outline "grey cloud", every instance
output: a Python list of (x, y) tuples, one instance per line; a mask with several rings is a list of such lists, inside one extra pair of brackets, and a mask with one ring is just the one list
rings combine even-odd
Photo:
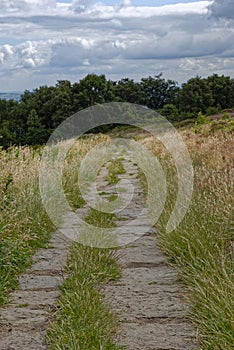
[[(181, 17), (177, 16), (162, 17), (154, 18), (155, 22), (155, 28), (152, 21), (149, 28), (147, 27), (148, 19), (142, 19), (142, 28), (133, 30), (134, 22), (132, 18), (130, 24), (125, 20), (122, 21), (122, 27), (117, 26), (108, 20), (104, 20), (76, 22), (74, 18), (72, 22), (73, 26), (69, 26), (69, 22), (68, 18), (60, 18), (59, 26), (62, 26), (64, 32), (60, 32), (61, 39), (57, 39), (57, 32), (53, 26), (53, 36), (51, 29), (49, 34), (52, 39), (47, 38), (49, 25), (45, 25), (46, 32), (43, 34), (43, 25), (40, 34), (44, 37), (37, 43), (33, 43), (34, 50), (28, 50), (28, 55), (22, 61), (22, 45), (17, 45), (14, 47), (21, 66), (25, 62), (25, 67), (30, 67), (41, 65), (42, 63), (57, 67), (73, 67), (85, 65), (87, 66), (87, 62), (98, 65), (98, 61), (120, 59), (128, 64), (129, 60), (174, 59), (189, 57), (202, 57), (210, 55), (214, 55), (222, 57), (226, 55), (230, 57), (234, 49), (233, 32), (231, 29), (217, 27), (215, 31), (210, 25), (208, 20), (203, 16), (192, 15), (189, 17), (183, 18), (182, 25), (179, 25)], [(44, 17), (44, 24), (49, 23), (51, 18)], [(196, 22), (196, 26), (191, 26), (191, 22)], [(204, 21), (208, 22), (206, 27)], [(38, 31), (37, 27), (33, 30)], [(34, 24), (36, 20), (34, 16)], [(53, 23), (55, 26), (55, 19)], [(108, 25), (108, 32), (106, 29)]]
[(214, 0), (212, 4), (209, 7), (209, 8), (211, 15), (217, 18), (221, 18), (234, 19), (234, 4), (233, 0)]
[(6, 0), (1, 0), (0, 7), (0, 11), (2, 12), (7, 11), (5, 12), (16, 13), (19, 11), (22, 12), (35, 9), (40, 9), (47, 10), (51, 8), (56, 8), (56, 0), (10, 0), (12, 1)]
[(72, 6), (72, 10), (77, 13), (81, 13), (85, 11), (90, 7), (93, 2), (93, 0), (73, 0)]
[[(20, 40), (10, 46), (0, 46), (0, 75), (14, 70), (18, 75), (22, 76), (22, 85), (28, 76), (32, 76), (32, 81), (50, 82), (65, 78), (72, 80), (77, 80), (89, 72), (104, 73), (111, 78), (116, 79), (127, 76), (137, 79), (143, 76), (164, 72), (166, 77), (181, 81), (192, 75), (215, 71), (230, 71), (234, 55), (233, 28), (222, 21), (212, 20), (206, 13), (193, 13), (185, 14), (176, 12), (161, 16), (154, 14), (148, 17), (149, 9), (146, 10), (147, 16), (135, 16), (134, 7), (128, 7), (129, 17), (120, 11), (118, 5), (114, 9), (107, 8), (108, 14), (104, 13), (105, 8), (90, 1), (74, 0), (72, 7), (66, 6), (53, 12), (46, 11), (42, 12), (34, 10), (24, 16), (20, 13), (16, 14), (10, 10), (5, 14), (0, 16), (0, 30), (5, 44), (9, 35)], [(33, 3), (33, 0), (21, 0), (21, 7), (26, 3)], [(44, 0), (48, 7), (53, 5), (53, 0)], [(43, 0), (36, 0), (37, 6), (41, 5)]]
[(52, 53), (52, 58), (50, 64), (51, 66), (56, 67), (71, 67), (82, 66), (84, 61), (89, 56), (87, 48), (84, 47), (81, 42), (73, 42), (75, 43), (69, 42), (71, 43), (64, 41), (66, 42), (63, 42), (53, 43), (51, 47)]

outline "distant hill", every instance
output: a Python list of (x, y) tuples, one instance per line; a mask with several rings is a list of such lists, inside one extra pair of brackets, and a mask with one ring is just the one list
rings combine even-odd
[(22, 92), (0, 92), (0, 99), (10, 100), (11, 99), (18, 101), (19, 101), (22, 94)]

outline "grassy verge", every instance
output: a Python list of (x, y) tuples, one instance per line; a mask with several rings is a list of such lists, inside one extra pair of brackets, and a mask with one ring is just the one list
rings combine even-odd
[(181, 279), (189, 289), (192, 303), (191, 318), (199, 330), (200, 350), (233, 350), (234, 330), (234, 301), (233, 297), (234, 287), (234, 270), (233, 233), (232, 229), (233, 219), (232, 215), (233, 201), (233, 169), (232, 164), (233, 134), (231, 129), (225, 127), (221, 129), (216, 127), (212, 123), (207, 126), (194, 129), (185, 129), (181, 132), (190, 152), (193, 162), (195, 174), (195, 179), (193, 199), (189, 210), (185, 218), (176, 230), (169, 234), (165, 233), (165, 227), (173, 208), (175, 202), (177, 187), (174, 167), (165, 151), (151, 139), (144, 140), (156, 154), (160, 154), (161, 162), (163, 164), (169, 186), (169, 193), (164, 212), (157, 225), (161, 246), (167, 254), (170, 262), (176, 265), (180, 272)]
[[(34, 149), (30, 147), (12, 147), (7, 150), (0, 149), (0, 166), (1, 170), (0, 177), (0, 305), (7, 301), (7, 296), (9, 291), (17, 287), (17, 276), (27, 268), (31, 263), (31, 257), (39, 247), (44, 247), (49, 240), (50, 234), (54, 230), (54, 226), (49, 219), (42, 204), (39, 188), (39, 175), (41, 156), (43, 148)], [(78, 179), (78, 165), (83, 156), (98, 143), (106, 140), (109, 136), (98, 135), (88, 139), (82, 139), (76, 143), (68, 154), (64, 165), (63, 184), (69, 202), (73, 208), (81, 207), (84, 203), (79, 194)]]
[(49, 239), (50, 233), (53, 229), (53, 225), (48, 218), (41, 202), (38, 183), (38, 177), (41, 149), (36, 150), (26, 147), (14, 147), (6, 151), (0, 150), (0, 165), (1, 169), (0, 182), (0, 305), (6, 302), (8, 291), (17, 286), (17, 275), (31, 264), (31, 257), (37, 248), (44, 246)]

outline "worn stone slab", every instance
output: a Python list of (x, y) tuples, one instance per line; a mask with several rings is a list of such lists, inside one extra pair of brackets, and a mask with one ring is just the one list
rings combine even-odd
[[(130, 246), (125, 246), (124, 251), (120, 250), (118, 262), (123, 267), (144, 267), (144, 265), (149, 263), (158, 265), (167, 264), (166, 258), (159, 250), (155, 245), (155, 237), (153, 237), (148, 235), (143, 237), (136, 241), (136, 244), (130, 244)], [(147, 249), (145, 248), (147, 244)]]
[(36, 310), (30, 309), (26, 307), (28, 306), (15, 308), (10, 306), (11, 307), (4, 308), (1, 310), (0, 315), (0, 322), (4, 324), (9, 324), (12, 326), (23, 327), (24, 329), (26, 325), (27, 328), (33, 328), (43, 326), (47, 321), (49, 317), (49, 313), (47, 311), (38, 309)]
[(159, 319), (156, 323), (123, 323), (120, 344), (126, 346), (126, 350), (186, 350), (191, 350), (196, 348), (196, 344), (194, 340), (196, 334), (192, 326), (189, 325), (188, 322), (180, 322), (176, 321), (167, 323), (163, 322), (162, 324)]
[(51, 290), (53, 291), (47, 290), (39, 290), (35, 291), (27, 290), (21, 291), (23, 290), (17, 290), (11, 294), (11, 298), (10, 305), (13, 306), (17, 307), (21, 307), (22, 303), (28, 305), (28, 308), (39, 309), (50, 306), (55, 304), (60, 294), (59, 290)]
[(68, 252), (68, 250), (55, 248), (56, 249), (39, 249), (33, 258), (33, 263), (34, 263), (30, 269), (31, 271), (52, 270), (57, 271), (61, 271), (65, 265), (67, 260)]
[(48, 349), (46, 345), (44, 345), (44, 343), (45, 331), (34, 332), (30, 331), (30, 333), (20, 331), (12, 330), (3, 338), (0, 338), (0, 349), (3, 350), (46, 350)]
[(107, 291), (111, 294), (111, 299), (110, 303), (112, 307), (115, 312), (124, 314), (123, 315), (121, 320), (131, 322), (139, 318), (166, 318), (184, 318), (188, 312), (188, 308), (181, 301), (181, 297), (177, 290), (175, 289), (174, 293), (170, 292), (151, 286), (148, 293), (147, 292), (143, 292), (137, 288), (139, 290), (132, 291), (127, 287), (119, 286), (115, 286)]
[(57, 249), (61, 249), (68, 250), (70, 247), (72, 243), (72, 241), (70, 239), (60, 232), (55, 232), (57, 233), (53, 234), (48, 244), (49, 247)]
[(119, 214), (121, 217), (125, 217), (129, 219), (136, 218), (140, 215), (142, 211), (142, 207), (137, 207), (139, 208), (130, 209), (132, 208), (126, 208), (119, 213)]
[(20, 276), (19, 279), (20, 286), (21, 290), (32, 290), (47, 289), (45, 290), (58, 288), (63, 283), (64, 279), (62, 276), (49, 276), (24, 274), (25, 275)]
[(137, 236), (142, 236), (150, 232), (152, 232), (151, 227), (152, 226), (145, 226), (143, 225), (135, 226), (135, 223), (133, 227), (133, 225), (126, 226), (124, 225), (117, 228), (116, 231), (119, 235), (124, 235), (129, 234)]
[(132, 267), (128, 268), (125, 268), (122, 273), (122, 278), (118, 281), (115, 283), (118, 285), (127, 285), (131, 286), (136, 285), (141, 285), (141, 289), (142, 287), (143, 289), (146, 284), (147, 286), (146, 282), (155, 282), (155, 284), (177, 284), (177, 275), (176, 271), (168, 266), (164, 265), (163, 265), (159, 267), (153, 267), (149, 268), (145, 267), (140, 267), (136, 268)]

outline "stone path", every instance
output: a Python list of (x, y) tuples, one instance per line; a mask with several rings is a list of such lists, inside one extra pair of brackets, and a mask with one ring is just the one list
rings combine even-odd
[(3, 308), (0, 313), (0, 350), (46, 350), (47, 348), (44, 343), (44, 339), (49, 322), (53, 314), (56, 302), (59, 295), (59, 285), (62, 284), (64, 277), (62, 270), (66, 263), (70, 242), (64, 238), (63, 234), (55, 233), (49, 243), (51, 249), (39, 249), (33, 259), (34, 264), (31, 268), (27, 270), (25, 274), (21, 275), (19, 279), (20, 286), (20, 290), (15, 291), (10, 295), (11, 303)]
[[(121, 325), (118, 336), (118, 344), (126, 346), (126, 350), (184, 350), (196, 348), (196, 331), (189, 322), (187, 318), (189, 306), (186, 304), (184, 296), (185, 292), (177, 279), (177, 275), (175, 270), (169, 266), (164, 255), (156, 245), (155, 235), (150, 232), (134, 242), (124, 247), (120, 251), (120, 258), (119, 262), (122, 268), (123, 272), (121, 279), (104, 287), (104, 292), (106, 296), (106, 300), (110, 305), (113, 311), (117, 313), (121, 321)], [(144, 206), (142, 195), (137, 195), (131, 203), (130, 206), (121, 212), (121, 216), (129, 220), (133, 219), (137, 214), (138, 209)], [(133, 176), (137, 174), (137, 169), (132, 163), (124, 162), (124, 166)], [(140, 194), (141, 190), (138, 179), (134, 184), (135, 192)], [(133, 231), (139, 228), (132, 226)]]
[[(127, 350), (139, 349), (150, 350), (183, 350), (195, 348), (195, 331), (186, 318), (188, 307), (184, 300), (184, 292), (177, 280), (176, 272), (167, 263), (165, 257), (155, 245), (155, 237), (151, 232), (133, 243), (121, 249), (120, 263), (123, 269), (123, 275), (120, 280), (104, 287), (107, 302), (111, 305), (113, 311), (118, 313), (121, 321), (121, 325), (118, 339), (119, 343), (125, 345)], [(60, 233), (55, 233), (49, 242), (48, 249), (39, 249), (33, 258), (33, 266), (19, 277), (20, 289), (11, 293), (10, 297), (11, 302), (0, 310), (0, 350), (47, 350), (45, 343), (45, 336), (48, 325), (53, 316), (59, 294), (59, 287), (66, 277), (64, 270), (71, 241)], [(137, 174), (137, 168), (126, 159), (124, 165), (134, 185), (134, 195), (130, 204), (121, 213), (121, 217), (125, 219), (124, 223), (131, 223), (132, 219), (138, 216), (141, 211), (143, 200)], [(114, 191), (112, 187), (103, 180), (105, 171), (100, 173), (98, 184), (99, 190)], [(133, 239), (139, 237), (139, 226), (129, 226)], [(85, 215), (87, 208), (79, 209), (80, 214)], [(123, 225), (123, 221), (119, 221), (117, 225)], [(128, 235), (129, 229), (123, 233)], [(120, 175), (124, 179), (127, 175)]]

